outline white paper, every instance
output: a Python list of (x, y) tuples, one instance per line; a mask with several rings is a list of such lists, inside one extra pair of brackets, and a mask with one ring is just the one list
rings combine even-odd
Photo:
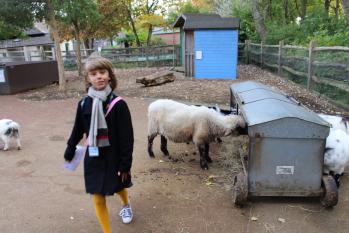
[(201, 58), (202, 60), (202, 51), (196, 51), (196, 59), (200, 60)]
[(72, 161), (64, 163), (64, 168), (71, 171), (75, 171), (85, 154), (86, 152), (86, 146), (82, 146), (78, 145), (77, 147), (73, 158)]

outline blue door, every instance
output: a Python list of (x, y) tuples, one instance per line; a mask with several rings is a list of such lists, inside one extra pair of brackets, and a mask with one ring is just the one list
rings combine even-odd
[(238, 36), (238, 30), (199, 30), (194, 32), (194, 38), (195, 44), (194, 48), (195, 65), (194, 64), (195, 69), (194, 78), (209, 78), (232, 79), (236, 79), (237, 66), (237, 62)]

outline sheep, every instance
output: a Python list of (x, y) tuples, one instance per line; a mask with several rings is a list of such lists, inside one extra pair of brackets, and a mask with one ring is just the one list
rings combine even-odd
[(331, 129), (329, 135), (326, 140), (326, 145), (324, 159), (324, 174), (331, 174), (334, 178), (336, 182), (338, 187), (340, 183), (339, 180), (340, 176), (342, 176), (345, 168), (349, 163), (349, 136), (346, 132), (341, 129)]
[(331, 128), (334, 129), (341, 129), (347, 133), (349, 134), (349, 121), (347, 118), (339, 116), (328, 115), (324, 114), (318, 114), (320, 117), (326, 121), (331, 124)]
[(169, 156), (169, 153), (167, 149), (167, 139), (177, 143), (192, 141), (198, 148), (200, 156), (200, 165), (202, 169), (208, 169), (208, 165), (207, 162), (212, 162), (212, 160), (209, 156), (209, 143), (213, 141), (218, 137), (228, 136), (234, 131), (238, 131), (245, 128), (246, 124), (243, 118), (237, 115), (231, 115), (225, 116), (215, 111), (204, 106), (199, 107), (194, 105), (189, 106), (172, 100), (164, 99), (160, 99), (151, 103), (148, 108), (148, 153), (150, 157), (155, 157), (152, 148), (154, 138), (159, 134), (161, 135), (161, 150), (165, 156)]
[(0, 120), (0, 136), (1, 138), (5, 144), (3, 150), (6, 151), (9, 149), (9, 143), (11, 138), (15, 138), (17, 142), (17, 149), (20, 150), (21, 148), (20, 138), (19, 133), (20, 125), (14, 121), (9, 119), (4, 119)]
[[(221, 109), (216, 105), (217, 106), (207, 106), (208, 108), (218, 112), (224, 115), (229, 115), (233, 114), (233, 111), (229, 110), (225, 110)], [(216, 140), (218, 143), (222, 143), (222, 139), (219, 137), (217, 137)], [(194, 105), (198, 107), (200, 107), (205, 105)], [(189, 142), (186, 143), (189, 144)]]

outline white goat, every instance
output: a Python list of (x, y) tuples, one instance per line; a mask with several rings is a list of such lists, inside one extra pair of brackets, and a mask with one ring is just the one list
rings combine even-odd
[(200, 156), (200, 164), (202, 169), (208, 169), (207, 162), (213, 162), (209, 156), (209, 143), (215, 140), (215, 138), (230, 135), (233, 131), (237, 131), (245, 127), (246, 124), (244, 120), (241, 116), (233, 115), (229, 115), (225, 116), (215, 111), (204, 106), (190, 106), (171, 100), (161, 99), (150, 103), (148, 110), (148, 152), (150, 157), (154, 157), (152, 146), (154, 138), (159, 134), (161, 135), (161, 150), (166, 156), (170, 155), (167, 149), (167, 139), (177, 143), (192, 141), (198, 148)]
[(17, 147), (19, 151), (21, 149), (21, 145), (20, 141), (19, 132), (20, 127), (19, 124), (9, 119), (3, 119), (1, 120), (0, 121), (0, 137), (3, 141), (5, 145), (4, 146), (3, 150), (5, 150), (5, 151), (9, 149), (9, 145), (10, 141), (11, 138), (15, 138), (17, 142)]

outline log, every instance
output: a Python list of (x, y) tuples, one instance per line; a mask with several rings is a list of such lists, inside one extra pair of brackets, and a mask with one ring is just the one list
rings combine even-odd
[(141, 77), (136, 79), (136, 83), (141, 83), (145, 85), (146, 87), (150, 86), (154, 86), (163, 84), (169, 82), (173, 82), (175, 79), (174, 72), (170, 71), (160, 71), (162, 72), (157, 72), (153, 74), (147, 76)]

